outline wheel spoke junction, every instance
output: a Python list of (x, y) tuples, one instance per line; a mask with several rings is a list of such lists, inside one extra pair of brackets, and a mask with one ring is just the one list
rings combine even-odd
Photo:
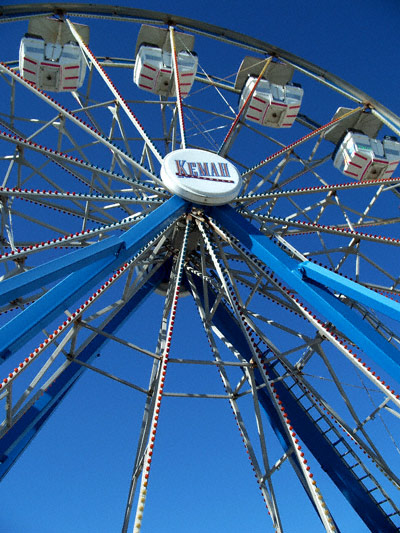
[[(49, 434), (73, 433), (57, 425), (57, 418), (69, 419), (101, 450), (102, 442), (79, 422), (93, 400), (93, 422), (106, 410), (98, 429), (105, 441), (101, 465), (93, 468), (109, 486), (125, 483), (117, 503), (106, 496), (112, 522), (105, 527), (137, 532), (159, 528), (160, 515), (175, 531), (187, 529), (188, 511), (208, 530), (222, 530), (229, 512), (241, 530), (255, 530), (253, 519), (267, 531), (293, 531), (293, 516), (303, 514), (310, 531), (345, 531), (351, 526), (384, 533), (400, 529), (400, 344), (399, 205), (400, 119), (364, 93), (322, 69), (284, 50), (212, 25), (136, 9), (90, 4), (53, 5), (3, 6), (2, 26), (9, 34), (0, 66), (0, 359), (3, 364), (0, 385), (0, 475), (3, 485), (37, 466), (29, 463), (34, 436), (44, 451)], [(92, 488), (82, 480), (83, 497), (78, 486), (69, 497), (86, 502)], [(235, 504), (227, 509), (213, 508), (227, 494)], [(99, 505), (90, 509), (106, 520), (106, 510)]]

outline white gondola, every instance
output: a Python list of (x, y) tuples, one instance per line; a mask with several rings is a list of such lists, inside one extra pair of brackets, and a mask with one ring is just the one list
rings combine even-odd
[[(22, 76), (41, 90), (59, 92), (73, 91), (81, 87), (84, 81), (86, 68), (86, 63), (83, 55), (70, 30), (63, 20), (50, 17), (34, 17), (29, 20), (28, 32), (21, 41), (19, 55), (19, 69)], [(89, 27), (81, 24), (75, 24), (76, 29), (87, 44), (89, 41)]]
[[(265, 79), (261, 79), (258, 84), (253, 94), (245, 112), (246, 119), (260, 124), (264, 126), (279, 128), (288, 128), (292, 126), (298, 114), (300, 109), (304, 91), (299, 85), (289, 84), (283, 86), (274, 84)], [(239, 109), (243, 106), (251, 91), (256, 83), (257, 77), (249, 77), (242, 91), (239, 104)]]
[(400, 161), (400, 144), (395, 137), (385, 137), (383, 141), (371, 138), (360, 132), (348, 131), (344, 137), (338, 145), (334, 154), (334, 166), (344, 174), (359, 181), (376, 180), (384, 178), (390, 178), (395, 170)]
[(19, 68), (22, 75), (26, 80), (33, 83), (42, 90), (59, 92), (76, 90), (81, 87), (84, 81), (86, 68), (86, 64), (81, 51), (78, 45), (74, 43), (59, 44), (57, 43), (46, 42), (41, 38), (27, 36), (21, 40), (19, 56)]
[[(134, 72), (134, 81), (138, 87), (149, 92), (163, 96), (168, 96), (175, 95), (175, 85), (173, 71), (173, 62), (171, 53), (163, 50), (156, 46), (142, 44), (139, 49), (136, 58)], [(197, 70), (198, 62), (197, 54), (184, 51), (180, 51), (177, 55), (180, 88), (182, 98), (187, 96), (193, 84)]]

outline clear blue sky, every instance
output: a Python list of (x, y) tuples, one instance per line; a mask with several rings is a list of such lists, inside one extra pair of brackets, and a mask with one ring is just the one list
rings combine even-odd
[[(129, 480), (129, 466), (135, 455), (135, 442), (130, 431), (140, 417), (141, 408), (129, 400), (126, 391), (116, 384), (104, 385), (102, 380), (90, 374), (80, 381), (64, 405), (60, 407), (0, 486), (0, 533), (112, 533), (119, 532)], [(400, 22), (400, 6), (396, 0), (336, 0), (282, 1), (256, 0), (252, 2), (203, 0), (196, 2), (147, 0), (134, 2), (120, 1), (120, 5), (167, 12), (205, 21), (251, 35), (301, 56), (356, 85), (400, 115), (398, 27)], [(146, 506), (143, 533), (198, 533), (202, 532), (257, 533), (272, 530), (229, 409), (217, 405), (211, 418), (201, 403), (193, 403), (193, 411), (177, 411), (172, 403), (165, 405), (165, 428), (172, 427), (173, 431), (159, 432), (157, 446), (163, 452), (155, 459), (154, 470), (162, 464), (162, 474), (151, 478), (149, 490), (154, 494)], [(313, 533), (322, 530), (319, 521), (301, 523), (303, 500), (297, 501), (292, 486), (287, 486), (287, 498), (294, 511), (288, 532)], [(361, 533), (367, 530), (360, 525), (352, 525), (351, 518), (343, 533)], [(189, 338), (181, 335), (182, 351), (194, 349)], [(2, 40), (9, 40), (8, 27), (0, 26)], [(153, 316), (148, 308), (141, 320), (150, 322)], [(190, 303), (183, 300), (183, 304), (190, 312)], [(185, 326), (196, 328), (199, 324), (195, 322)], [(115, 39), (130, 38), (119, 34)]]

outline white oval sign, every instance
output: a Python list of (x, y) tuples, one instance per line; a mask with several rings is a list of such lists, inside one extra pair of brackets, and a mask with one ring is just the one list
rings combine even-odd
[(161, 178), (167, 188), (173, 193), (189, 201), (201, 204), (220, 205), (230, 202), (237, 196), (241, 188), (242, 182), (240, 174), (234, 165), (217, 154), (197, 149), (180, 149), (170, 153), (164, 158), (161, 170)]

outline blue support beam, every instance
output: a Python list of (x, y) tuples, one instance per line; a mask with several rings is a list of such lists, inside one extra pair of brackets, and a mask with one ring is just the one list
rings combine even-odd
[[(70, 305), (86, 293), (114, 270), (137, 253), (148, 243), (189, 208), (189, 204), (178, 197), (173, 197), (151, 213), (143, 220), (119, 237), (116, 245), (114, 239), (110, 239), (110, 246), (101, 248), (100, 254), (97, 244), (67, 255), (65, 259), (61, 270), (56, 267), (57, 274), (71, 272), (67, 277), (0, 329), (0, 359), (6, 360), (31, 338), (42, 330), (52, 320), (58, 316)], [(4, 293), (8, 293), (8, 286), (18, 287), (18, 280), (21, 280), (21, 286), (25, 287), (32, 283), (32, 289), (45, 284), (49, 271), (56, 262), (52, 262), (23, 273), (1, 283), (0, 288), (6, 286)], [(90, 250), (94, 250), (94, 258), (90, 261)]]
[[(35, 403), (22, 416), (0, 441), (0, 480), (4, 476), (19, 457), (47, 420), (84, 371), (85, 367), (72, 362)], [(111, 335), (115, 334), (118, 329), (145, 300), (162, 281), (165, 273), (161, 267), (143, 286), (114, 316), (103, 329), (104, 332)], [(82, 351), (78, 356), (78, 360), (90, 364), (109, 339), (105, 335), (98, 334)]]
[(299, 264), (298, 268), (304, 279), (309, 279), (326, 286), (358, 302), (384, 314), (389, 317), (400, 321), (400, 307), (399, 303), (340, 275), (310, 261), (306, 261)]
[(264, 264), (270, 268), (289, 287), (316, 309), (340, 331), (350, 339), (385, 371), (400, 383), (400, 352), (382, 336), (367, 322), (357, 313), (342, 302), (325, 286), (304, 277), (298, 268), (300, 263), (290, 257), (271, 240), (260, 232), (249, 222), (228, 205), (208, 210), (210, 215), (235, 237), (238, 241)]
[(49, 284), (102, 258), (113, 256), (119, 257), (122, 262), (130, 257), (170, 223), (181, 215), (187, 209), (188, 203), (178, 197), (173, 197), (167, 201), (130, 229), (125, 232), (119, 237), (111, 237), (105, 240), (73, 252), (5, 280), (0, 283), (0, 305), (7, 303)]
[(118, 256), (124, 247), (124, 243), (117, 237), (112, 237), (76, 251), (71, 252), (57, 259), (53, 260), (5, 280), (0, 283), (0, 305), (3, 305), (20, 297), (26, 295), (67, 275), (88, 265), (113, 255)]
[[(321, 431), (301, 405), (283, 380), (279, 379), (279, 375), (271, 364), (265, 362), (270, 379), (276, 379), (274, 386), (296, 432), (321, 466), (345, 497), (370, 530), (379, 533), (393, 533), (398, 530), (377, 504), (366, 487), (359, 481), (355, 475)], [(245, 359), (250, 362), (254, 358), (239, 323), (225, 305), (221, 301), (214, 314), (212, 320), (213, 324), (221, 331), (224, 336)], [(278, 414), (274, 403), (265, 387), (260, 387), (265, 383), (259, 369), (255, 368), (255, 380), (258, 387), (258, 395), (260, 402), (275, 433), (285, 452), (291, 448), (291, 442), (287, 436), (286, 429)], [(193, 279), (199, 296), (204, 306), (204, 295), (201, 281)], [(215, 293), (208, 287), (209, 307), (213, 306), (216, 299)], [(293, 456), (294, 463), (298, 464), (297, 458)]]
[[(104, 278), (113, 268), (115, 256), (100, 259), (68, 276), (9, 322), (0, 329), (0, 360), (4, 361), (21, 348), (35, 335), (44, 329), (50, 321), (58, 316), (62, 316), (63, 311), (71, 305), (80, 297), (86, 293), (88, 289)], [(124, 259), (118, 259), (119, 267)]]

